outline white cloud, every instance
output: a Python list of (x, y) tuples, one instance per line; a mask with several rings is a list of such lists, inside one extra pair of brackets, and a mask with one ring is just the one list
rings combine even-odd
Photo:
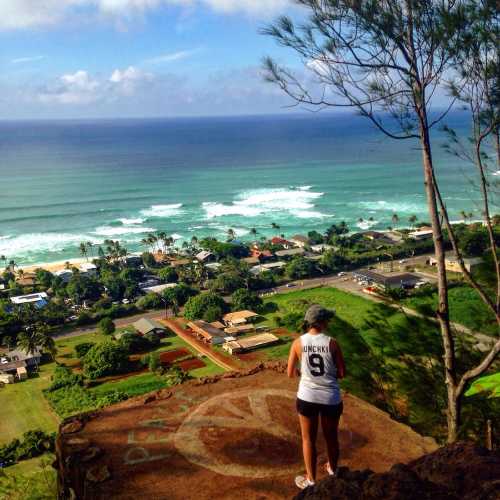
[(74, 73), (62, 75), (55, 83), (46, 86), (37, 92), (37, 100), (43, 103), (54, 103), (66, 105), (75, 105), (92, 104), (98, 102), (110, 102), (114, 101), (121, 96), (131, 96), (137, 91), (140, 86), (152, 81), (154, 76), (150, 73), (147, 73), (133, 66), (123, 69), (115, 69), (108, 78), (92, 76), (85, 70), (79, 70)]
[(153, 79), (153, 75), (145, 72), (133, 66), (130, 66), (123, 70), (115, 69), (108, 80), (114, 85), (114, 90), (126, 95), (131, 95), (134, 93), (138, 86), (145, 82), (149, 81)]
[(283, 11), (291, 6), (291, 0), (0, 0), (0, 30), (6, 30), (23, 29), (54, 25), (65, 20), (71, 14), (77, 20), (82, 8), (92, 13), (116, 17), (130, 17), (163, 6), (174, 5), (189, 8), (205, 6), (217, 12), (230, 14), (241, 13), (261, 18), (270, 16)]
[(45, 58), (45, 56), (32, 56), (28, 57), (23, 57), (12, 59), (11, 62), (13, 64), (17, 64), (33, 62), (39, 61)]
[(202, 49), (193, 49), (191, 50), (187, 50), (170, 53), (164, 54), (151, 58), (145, 60), (144, 63), (147, 64), (159, 64), (172, 62), (188, 58), (192, 56)]
[(38, 93), (38, 99), (44, 103), (77, 104), (87, 104), (95, 101), (99, 99), (100, 95), (99, 91), (100, 83), (89, 75), (87, 71), (79, 70), (72, 74), (66, 74), (60, 77), (55, 85), (47, 87)]

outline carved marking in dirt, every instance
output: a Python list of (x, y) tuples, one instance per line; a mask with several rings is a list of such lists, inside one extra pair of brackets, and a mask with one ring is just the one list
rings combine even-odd
[[(175, 444), (180, 453), (190, 462), (211, 470), (221, 475), (257, 478), (270, 477), (283, 474), (292, 475), (295, 468), (288, 463), (255, 465), (246, 463), (228, 463), (223, 451), (218, 453), (209, 449), (202, 437), (214, 432), (226, 432), (230, 429), (237, 430), (254, 430), (297, 445), (300, 436), (280, 423), (274, 420), (269, 408), (269, 401), (283, 398), (295, 400), (296, 394), (290, 391), (275, 389), (250, 390), (221, 394), (203, 403), (194, 410), (184, 421), (175, 434)], [(238, 450), (239, 456), (258, 453), (259, 441), (254, 440), (242, 449)], [(243, 406), (249, 406), (250, 410), (244, 409), (237, 405), (237, 400), (245, 402)], [(214, 414), (221, 409), (232, 416), (222, 416)], [(290, 421), (296, 423), (295, 414), (290, 414)], [(297, 463), (297, 470), (301, 470), (302, 464)]]
[[(189, 409), (193, 405), (206, 399), (205, 397), (197, 398), (186, 395), (180, 390), (174, 397), (180, 403), (177, 411), (158, 405), (155, 410), (156, 414), (150, 419), (139, 421), (136, 429), (130, 430), (127, 434), (127, 445), (133, 446), (125, 451), (124, 459), (124, 463), (128, 465), (136, 465), (142, 463), (171, 458), (174, 447), (174, 433), (180, 424), (179, 417), (183, 416)], [(168, 449), (163, 453), (151, 453), (145, 446), (155, 444), (170, 445), (170, 452)], [(170, 417), (166, 418), (160, 415), (162, 413), (168, 413)]]

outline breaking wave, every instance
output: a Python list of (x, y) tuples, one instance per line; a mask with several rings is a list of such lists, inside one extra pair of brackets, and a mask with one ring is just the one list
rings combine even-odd
[(144, 218), (121, 218), (117, 220), (122, 223), (124, 226), (129, 225), (135, 225), (144, 223), (146, 219)]
[(93, 234), (104, 237), (119, 236), (130, 234), (139, 234), (153, 232), (156, 230), (154, 228), (146, 227), (139, 227), (135, 226), (129, 227), (100, 226), (93, 231)]
[(178, 203), (176, 204), (169, 204), (153, 205), (148, 209), (141, 210), (141, 215), (148, 217), (166, 217), (175, 216), (181, 214), (182, 203)]
[(235, 216), (252, 217), (263, 216), (280, 212), (286, 212), (291, 215), (301, 218), (314, 218), (326, 216), (325, 214), (312, 210), (315, 206), (314, 201), (322, 197), (324, 193), (310, 191), (310, 186), (304, 186), (300, 188), (257, 189), (243, 192), (230, 204), (211, 202), (206, 202), (201, 205), (208, 219), (227, 216)]

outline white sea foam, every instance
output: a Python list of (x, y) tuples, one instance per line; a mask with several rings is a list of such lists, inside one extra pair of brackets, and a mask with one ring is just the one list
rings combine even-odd
[(141, 210), (141, 215), (148, 217), (166, 217), (175, 216), (181, 214), (182, 203), (178, 203), (176, 204), (171, 204), (153, 205), (148, 209)]
[(83, 241), (89, 241), (96, 244), (100, 242), (101, 240), (87, 234), (50, 233), (32, 233), (9, 237), (3, 237), (0, 241), (0, 254), (17, 258), (36, 253), (43, 252), (54, 252), (61, 251), (68, 247), (76, 246)]
[(373, 221), (365, 220), (361, 222), (359, 222), (355, 225), (362, 230), (367, 230), (374, 226), (378, 224), (378, 221), (374, 220)]
[(303, 218), (308, 217), (304, 214), (309, 210), (312, 218), (323, 216), (320, 212), (311, 210), (315, 207), (314, 201), (324, 195), (324, 193), (311, 191), (304, 189), (293, 189), (280, 188), (276, 189), (259, 189), (242, 192), (231, 204), (208, 202), (203, 203), (202, 207), (205, 211), (207, 220), (217, 217), (232, 216), (255, 217), (283, 212)]
[(500, 170), (498, 170), (494, 172), (491, 174), (494, 176), (500, 176)]
[(139, 234), (151, 232), (155, 232), (155, 228), (145, 227), (140, 227), (134, 226), (130, 227), (118, 226), (100, 226), (93, 231), (93, 234), (100, 236), (108, 237), (125, 235), (130, 234)]
[(117, 220), (122, 223), (124, 225), (135, 225), (144, 223), (146, 219), (144, 218), (121, 218)]
[(175, 240), (173, 241), (181, 239), (184, 237), (182, 235), (175, 233), (174, 233), (170, 236)]
[(312, 210), (294, 210), (290, 213), (296, 217), (304, 219), (311, 219), (318, 218), (333, 217), (333, 215), (329, 214), (325, 214), (321, 212)]
[(308, 191), (312, 189), (312, 186), (308, 185), (304, 185), (306, 186), (300, 186), (296, 189), (303, 191)]
[(362, 209), (367, 210), (371, 213), (374, 211), (386, 211), (395, 213), (399, 215), (405, 213), (410, 214), (426, 212), (426, 207), (425, 203), (408, 202), (404, 201), (400, 202), (394, 201), (377, 200), (379, 201), (356, 202), (350, 203)]

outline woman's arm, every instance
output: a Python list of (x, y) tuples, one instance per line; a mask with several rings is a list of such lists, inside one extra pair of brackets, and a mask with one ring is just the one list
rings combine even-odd
[(289, 378), (293, 378), (297, 373), (296, 369), (296, 365), (299, 360), (298, 351), (298, 344), (300, 341), (300, 339), (296, 339), (291, 346), (289, 355), (288, 359), (287, 374)]
[(337, 369), (337, 378), (340, 379), (344, 378), (346, 374), (345, 364), (342, 352), (340, 347), (336, 340), (332, 339), (331, 344), (331, 349)]

